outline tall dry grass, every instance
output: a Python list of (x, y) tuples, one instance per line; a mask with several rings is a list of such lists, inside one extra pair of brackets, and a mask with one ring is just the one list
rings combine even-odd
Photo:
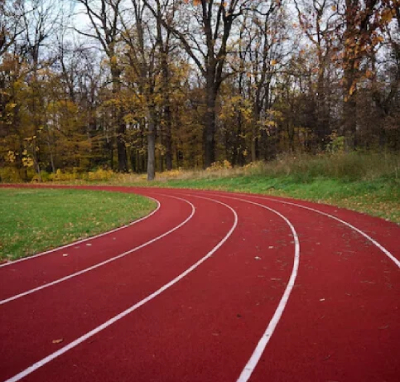
[[(173, 180), (212, 179), (245, 176), (283, 177), (290, 176), (300, 182), (308, 182), (318, 178), (330, 178), (348, 181), (365, 180), (371, 180), (381, 178), (400, 180), (400, 155), (391, 153), (355, 153), (344, 153), (326, 154), (315, 156), (305, 154), (293, 155), (283, 155), (272, 161), (251, 163), (243, 167), (231, 167), (227, 162), (218, 164), (207, 170), (194, 169), (186, 170), (179, 169), (167, 172), (157, 173), (156, 180), (160, 182), (165, 182)], [(116, 174), (113, 180), (123, 183), (139, 183), (146, 180), (146, 175), (126, 174)]]

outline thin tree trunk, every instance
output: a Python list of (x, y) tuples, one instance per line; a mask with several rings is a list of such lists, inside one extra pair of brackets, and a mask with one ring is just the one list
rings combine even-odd
[(203, 133), (204, 151), (204, 167), (207, 168), (211, 166), (215, 161), (215, 143), (216, 121), (216, 100), (217, 92), (215, 88), (213, 78), (207, 82), (206, 89), (206, 103), (205, 124)]
[(147, 180), (150, 181), (154, 180), (155, 176), (155, 119), (155, 110), (153, 110), (153, 106), (150, 106), (150, 110), (148, 112), (148, 122), (147, 145), (147, 159), (148, 157), (147, 164)]
[[(126, 149), (125, 141), (126, 125), (123, 119), (123, 113), (122, 106), (118, 105), (120, 106), (116, 106), (113, 112), (114, 116), (114, 122), (116, 126), (116, 140), (118, 163), (118, 172), (128, 172), (128, 165)], [(118, 97), (121, 90), (120, 81), (120, 77), (121, 73), (119, 69), (115, 65), (111, 69), (113, 89), (113, 97), (115, 101)]]

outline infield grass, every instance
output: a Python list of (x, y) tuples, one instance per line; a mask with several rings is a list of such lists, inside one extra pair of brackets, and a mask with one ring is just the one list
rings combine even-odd
[(20, 189), (16, 188), (0, 189), (0, 261), (13, 260), (53, 248), (121, 226), (146, 215), (156, 208), (155, 202), (141, 196), (116, 192), (55, 189)]

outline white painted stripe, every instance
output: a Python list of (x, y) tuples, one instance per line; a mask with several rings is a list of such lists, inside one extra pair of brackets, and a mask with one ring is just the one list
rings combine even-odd
[(287, 285), (276, 310), (266, 329), (251, 356), (236, 382), (247, 382), (251, 376), (261, 357), (280, 320), (296, 281), (300, 260), (300, 244), (298, 235), (292, 223), (283, 215), (274, 209), (258, 203), (244, 199), (219, 195), (225, 198), (233, 199), (252, 204), (268, 210), (274, 213), (284, 220), (287, 225), (289, 226), (293, 236), (295, 245), (294, 258), (292, 271)]
[[(300, 208), (306, 209), (325, 216), (335, 220), (339, 222), (352, 229), (364, 237), (371, 242), (385, 254), (389, 259), (393, 261), (398, 268), (400, 268), (400, 260), (396, 258), (393, 254), (382, 245), (366, 233), (360, 229), (349, 223), (333, 215), (324, 212), (314, 208), (291, 202), (271, 198), (260, 195), (241, 194), (241, 196), (271, 201), (277, 203), (285, 204), (294, 206)], [(210, 192), (210, 194), (219, 195), (218, 193)]]
[(181, 223), (172, 229), (157, 237), (141, 245), (123, 253), (87, 268), (51, 282), (29, 290), (0, 301), (0, 305), (3, 305), (9, 302), (16, 300), (20, 298), (31, 294), (73, 278), (86, 273), (93, 270), (110, 263), (122, 258), (147, 246), (161, 239), (175, 231), (181, 227), (185, 224), (194, 216), (195, 212), (195, 208), (192, 203), (184, 199), (171, 196), (169, 197), (173, 198), (178, 199), (183, 201), (187, 203), (191, 206), (192, 210), (191, 215)]
[(286, 204), (305, 209), (309, 210), (328, 217), (337, 221), (352, 229), (358, 233), (363, 236), (371, 242), (378, 248), (391, 260), (400, 268), (400, 260), (396, 258), (393, 254), (382, 245), (366, 233), (358, 228), (347, 222), (335, 216), (316, 209), (299, 204), (285, 201), (281, 201), (266, 197), (260, 197), (256, 196), (262, 199), (280, 203)]
[(161, 204), (159, 201), (154, 198), (146, 196), (147, 198), (152, 200), (157, 203), (157, 208), (149, 214), (143, 217), (128, 224), (106, 232), (70, 243), (44, 252), (39, 253), (35, 255), (8, 262), (0, 265), (0, 269), (1, 268), (25, 261), (30, 260), (67, 248), (92, 240), (96, 239), (103, 236), (111, 234), (124, 229), (132, 226), (142, 221), (147, 219), (160, 210)]
[(197, 268), (200, 265), (213, 255), (228, 239), (232, 234), (236, 227), (238, 222), (238, 217), (234, 209), (222, 202), (207, 198), (199, 197), (203, 199), (207, 199), (225, 206), (231, 210), (234, 216), (234, 222), (230, 230), (220, 242), (209, 252), (202, 258), (181, 274), (142, 300), (116, 316), (65, 346), (57, 351), (42, 359), (16, 375), (5, 381), (6, 382), (16, 382), (20, 380), (53, 360), (57, 358), (108, 327), (134, 311), (146, 303), (150, 301), (171, 287)]

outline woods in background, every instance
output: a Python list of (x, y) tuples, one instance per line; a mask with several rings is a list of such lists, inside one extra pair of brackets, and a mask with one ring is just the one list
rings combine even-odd
[(62, 170), (79, 173), (101, 168), (121, 172), (147, 172), (149, 181), (154, 178), (155, 172), (180, 168), (207, 168), (218, 162), (228, 161), (233, 167), (260, 160), (271, 160), (283, 153), (305, 152), (315, 154), (326, 152), (360, 150), (400, 150), (400, 0), (231, 0), (225, 1), (203, 0), (0, 0), (0, 176), (3, 181), (29, 180)]

